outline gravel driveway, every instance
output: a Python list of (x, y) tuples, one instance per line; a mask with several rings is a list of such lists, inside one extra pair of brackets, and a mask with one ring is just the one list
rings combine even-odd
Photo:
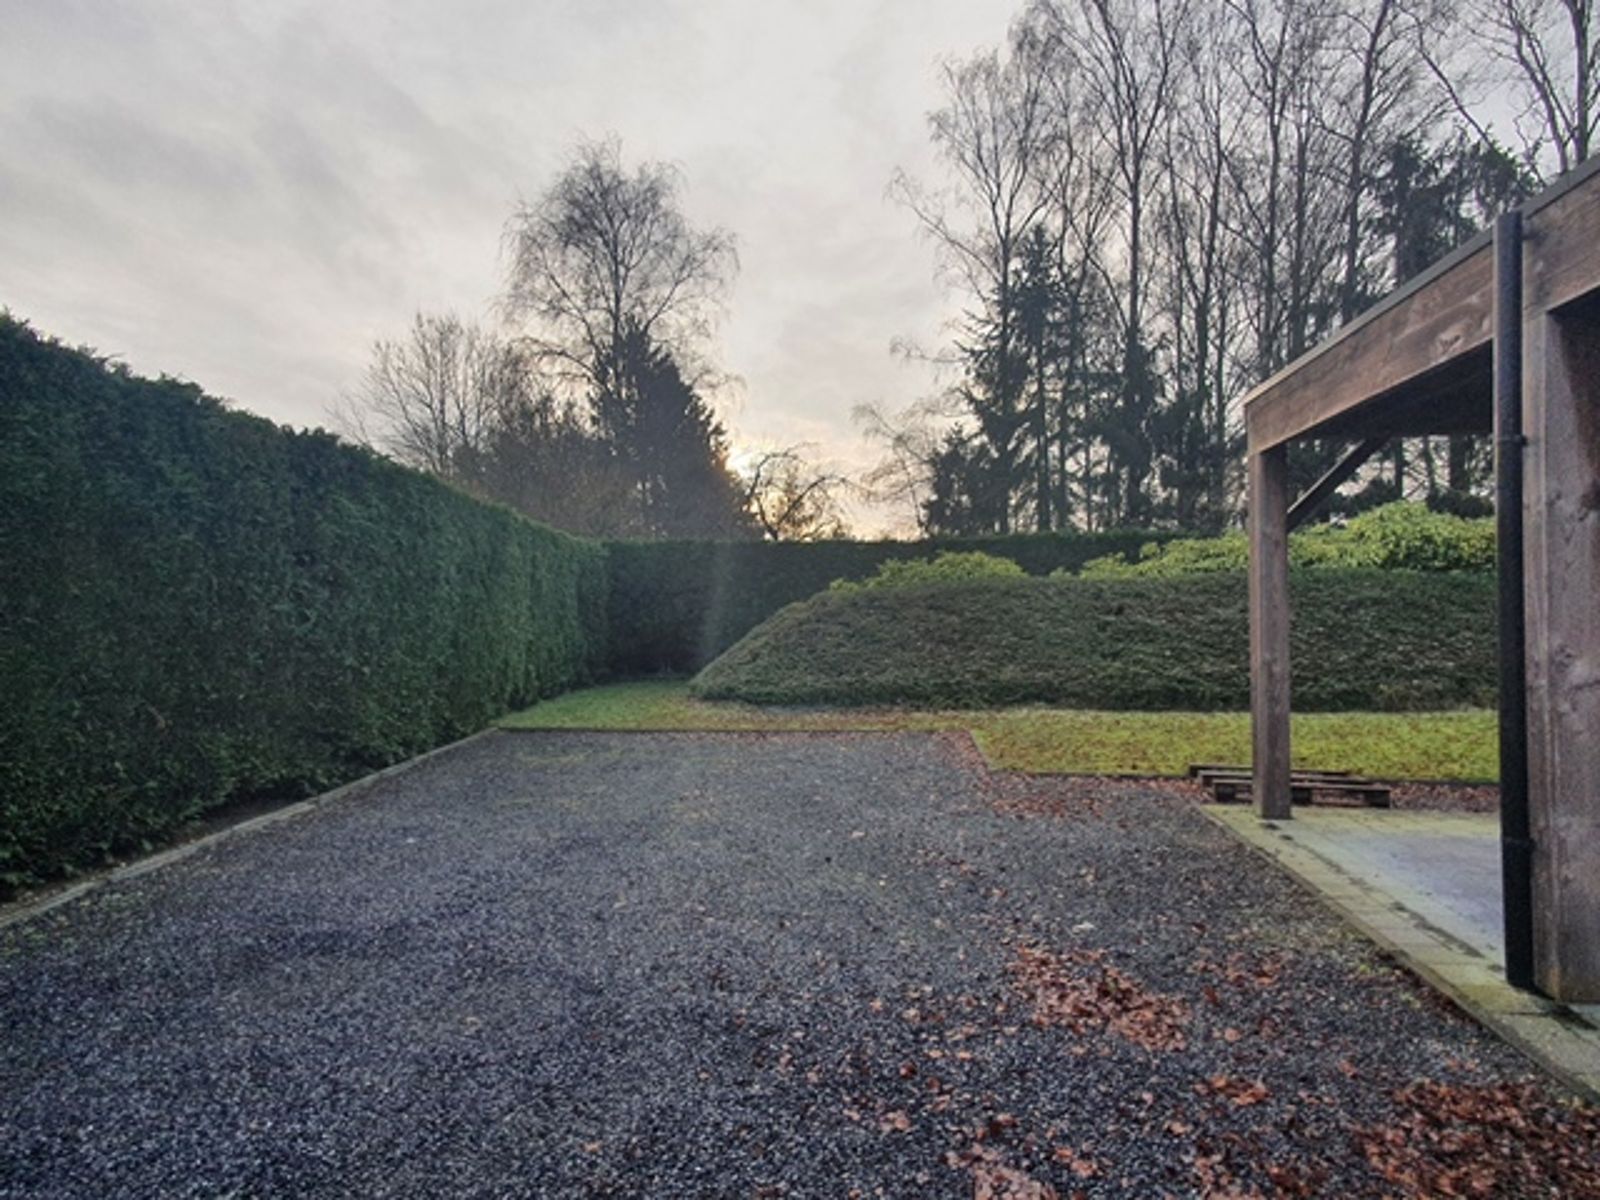
[[(0, 933), (0, 1196), (1004, 1196), (1403, 1193), (1410, 1144), (1448, 1097), (1515, 1105), (1533, 1121), (1567, 1121), (1522, 1058), (1443, 1006), (1196, 813), (1180, 785), (990, 777), (964, 738), (941, 735), (620, 735), (494, 734), (305, 816), (219, 843), (175, 865), (111, 886)], [(1531, 1134), (1508, 1153), (1489, 1131), (1487, 1161), (1516, 1171), (1495, 1194), (1592, 1194), (1543, 1159)], [(1558, 1131), (1568, 1154), (1595, 1155), (1594, 1125)]]

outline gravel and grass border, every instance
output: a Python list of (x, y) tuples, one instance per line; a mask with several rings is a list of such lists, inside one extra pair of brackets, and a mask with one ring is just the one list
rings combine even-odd
[[(696, 700), (682, 680), (653, 680), (610, 684), (568, 693), (499, 720), (499, 728), (518, 730), (582, 730), (608, 732), (969, 732), (993, 768), (1040, 774), (1183, 776), (1191, 762), (1249, 762), (1249, 717), (1247, 713), (1107, 712), (1033, 707), (965, 710), (785, 708)], [(1293, 718), (1294, 765), (1304, 769), (1343, 769), (1379, 779), (1485, 783), (1498, 779), (1497, 723), (1493, 710), (1409, 713), (1296, 713)]]

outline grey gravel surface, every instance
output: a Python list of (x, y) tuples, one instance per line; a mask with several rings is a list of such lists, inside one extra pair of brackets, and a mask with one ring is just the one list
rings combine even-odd
[[(1394, 970), (1311, 900), (1204, 821), (1178, 786), (990, 777), (963, 738), (913, 735), (505, 734), (480, 741), (313, 813), (218, 845), (0, 932), (0, 1196), (843, 1196), (1130, 1195), (1304, 1184), (1316, 1195), (1383, 1191), (1350, 1131), (1389, 1120), (1392, 1091), (1416, 1079), (1488, 1082), (1527, 1076), (1527, 1064)], [(1018, 964), (1030, 952), (1065, 966), (1069, 998), (1054, 1022), (1036, 1023)], [(1168, 1017), (1182, 1047), (1157, 1046), (1140, 1030)]]

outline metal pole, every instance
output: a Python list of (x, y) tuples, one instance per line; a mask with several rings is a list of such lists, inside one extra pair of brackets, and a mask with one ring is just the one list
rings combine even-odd
[(1532, 849), (1528, 797), (1524, 583), (1522, 381), (1522, 227), (1520, 211), (1502, 213), (1494, 227), (1495, 296), (1494, 323), (1495, 466), (1497, 535), (1501, 850), (1506, 970), (1508, 982), (1522, 989), (1533, 989)]

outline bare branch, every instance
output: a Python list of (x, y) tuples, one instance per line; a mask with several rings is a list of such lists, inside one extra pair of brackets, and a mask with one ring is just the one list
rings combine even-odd
[(600, 389), (614, 383), (618, 347), (630, 329), (668, 350), (692, 372), (698, 349), (714, 329), (723, 296), (738, 266), (733, 236), (723, 229), (696, 230), (680, 212), (681, 176), (670, 164), (647, 163), (628, 173), (622, 165), (620, 143), (612, 138), (580, 146), (566, 170), (537, 202), (521, 204), (508, 223), (504, 237), (511, 259), (510, 279), (502, 305), (510, 318), (532, 325), (526, 341), (540, 357), (579, 369), (584, 384)]

